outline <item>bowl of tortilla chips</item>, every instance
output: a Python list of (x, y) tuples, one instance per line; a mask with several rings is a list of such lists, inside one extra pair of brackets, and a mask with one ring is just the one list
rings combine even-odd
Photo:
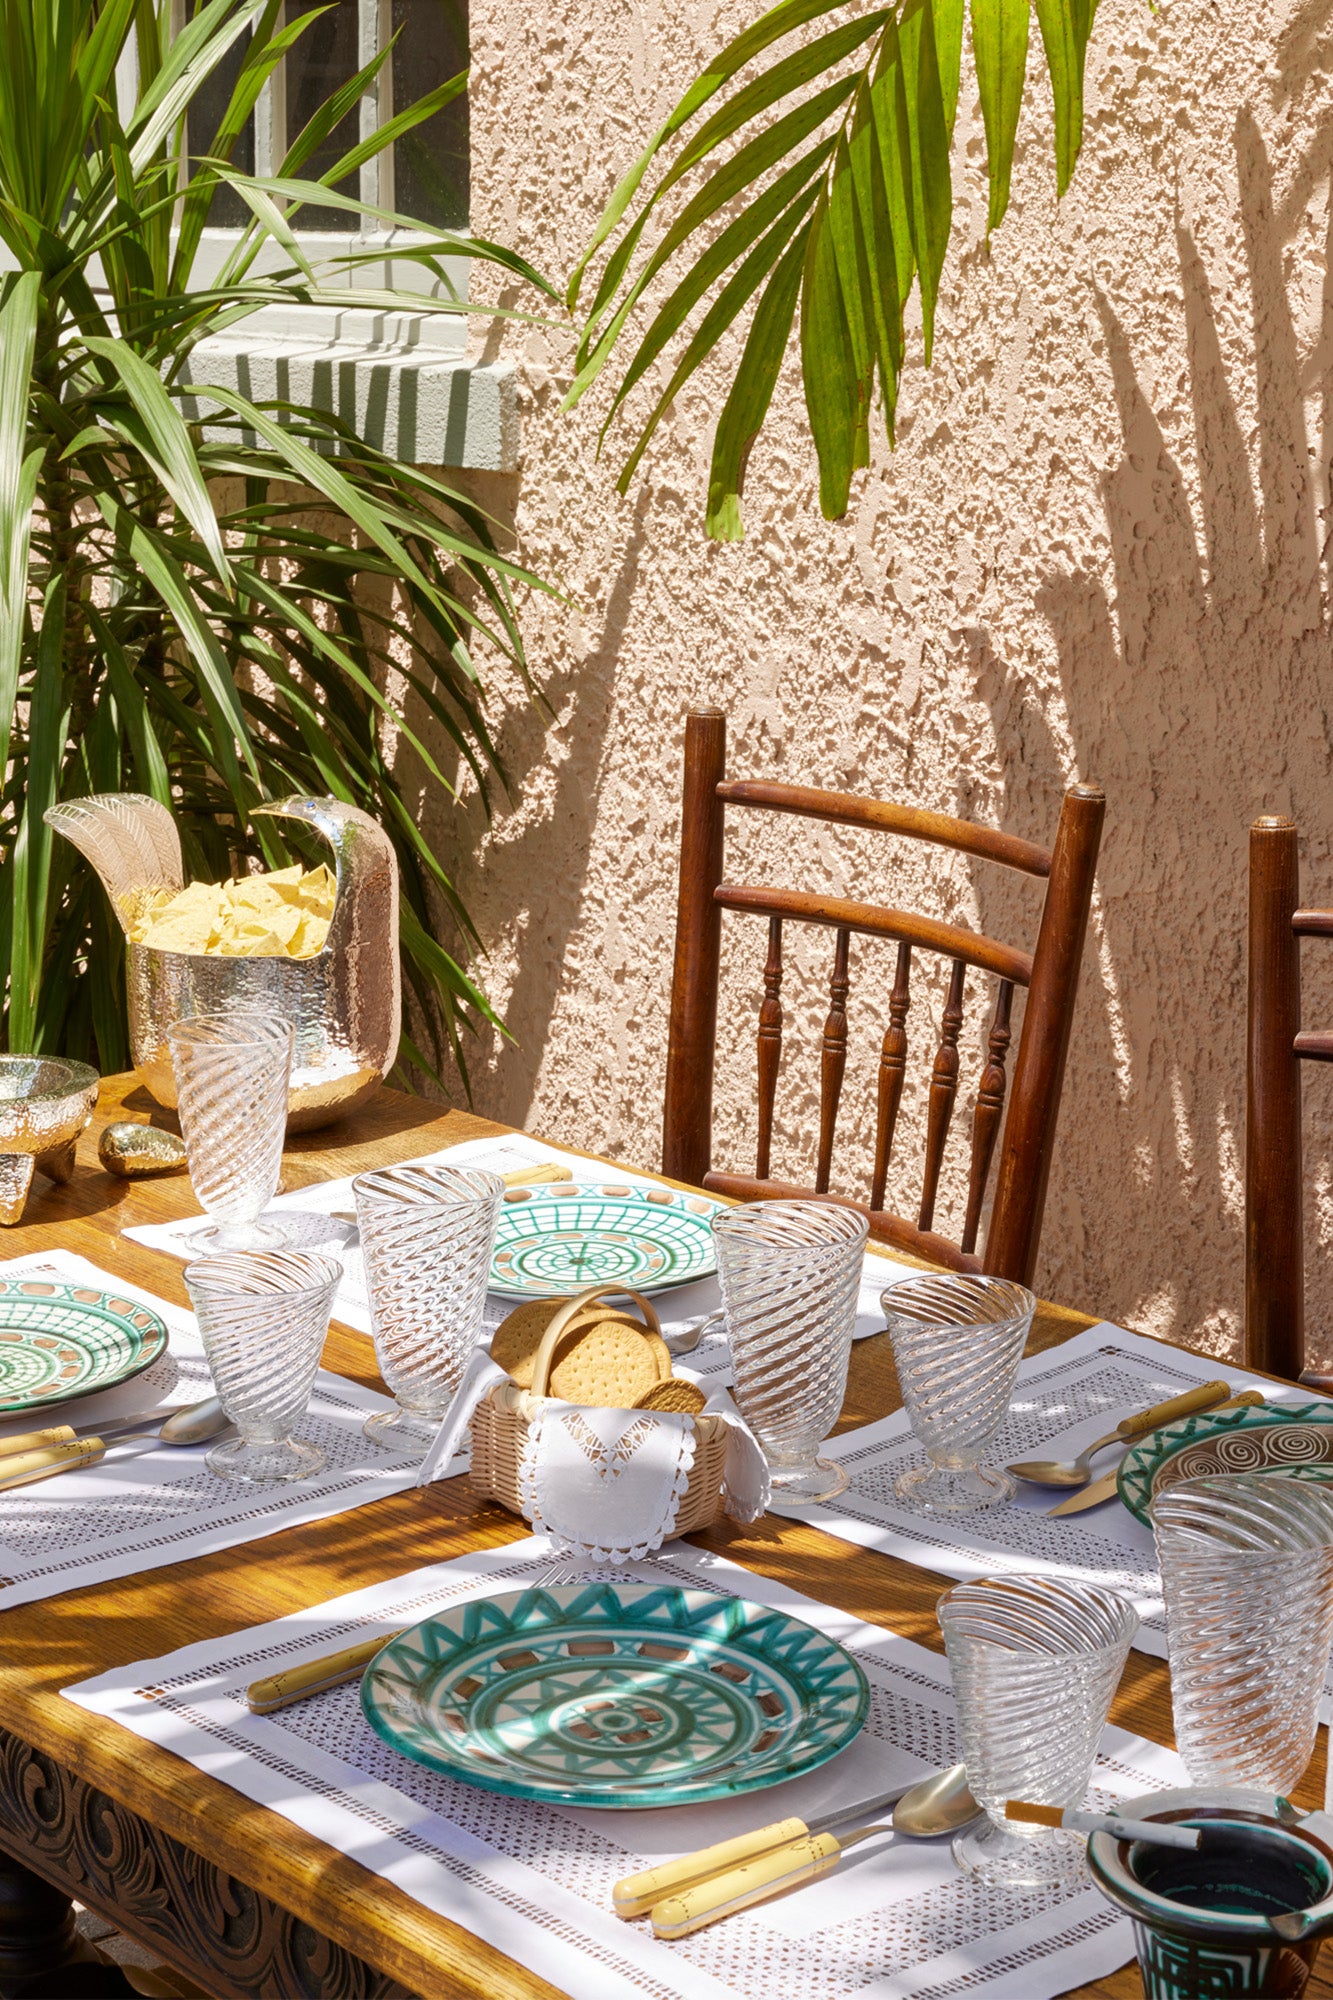
[(397, 1057), (401, 1017), (398, 947), (398, 874), (392, 842), (371, 817), (340, 800), (295, 797), (254, 809), (258, 813), (305, 822), (331, 849), (332, 866), (322, 863), (237, 876), (223, 883), (185, 882), (179, 833), (168, 807), (142, 794), (110, 794), (75, 800), (49, 809), (45, 818), (80, 849), (103, 882), (126, 936), (129, 1029), (135, 1069), (158, 1103), (174, 1109), (177, 1095), (165, 1032), (175, 1020), (205, 1011), (255, 1009), (289, 1018), (296, 1032), (287, 1129), (316, 1129), (369, 1099)]

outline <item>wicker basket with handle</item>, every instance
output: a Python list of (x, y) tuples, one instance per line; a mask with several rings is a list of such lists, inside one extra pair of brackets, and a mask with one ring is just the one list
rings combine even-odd
[[(630, 1298), (641, 1313), (646, 1330), (661, 1336), (660, 1321), (649, 1300), (623, 1286), (601, 1285), (571, 1298), (547, 1326), (534, 1359), (532, 1388), (523, 1390), (516, 1384), (500, 1384), (479, 1403), (472, 1421), (470, 1483), (474, 1490), (522, 1516), (519, 1473), (531, 1419), (546, 1400), (549, 1377), (563, 1334), (591, 1303), (607, 1297)], [(720, 1417), (703, 1414), (689, 1418), (696, 1432), (696, 1448), (687, 1488), (680, 1502), (674, 1533), (683, 1534), (708, 1526), (721, 1516), (729, 1428)]]

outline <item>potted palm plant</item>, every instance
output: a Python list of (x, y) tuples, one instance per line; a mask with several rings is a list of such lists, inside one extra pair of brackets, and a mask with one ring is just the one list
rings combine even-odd
[[(487, 259), (549, 293), (536, 271), (501, 247), (385, 213), (396, 259), (430, 274), (436, 296), (366, 289), (355, 246), (314, 260), (295, 225), (316, 204), (359, 215), (358, 173), (384, 147), (414, 131), (466, 88), (461, 74), (347, 148), (329, 144), (381, 72), (387, 47), (304, 122), (269, 175), (242, 172), (232, 159), (267, 83), (320, 14), (266, 0), (201, 0), (175, 25), (171, 0), (0, 0), (0, 381), (0, 973), (7, 984), (9, 1045), (127, 1065), (119, 935), (87, 865), (43, 824), (49, 805), (93, 792), (142, 791), (170, 807), (181, 824), (189, 875), (222, 877), (249, 851), (278, 866), (290, 859), (276, 820), (250, 817), (258, 801), (294, 793), (329, 794), (372, 813), (392, 836), (400, 863), (402, 967), (427, 1033), (404, 1056), (434, 1070), (463, 1026), (491, 1016), (483, 995), (433, 933), (432, 911), (447, 905), (466, 941), (468, 920), (395, 772), (390, 738), (414, 752), (413, 784), (449, 793), (451, 769), (469, 768), (484, 785), (499, 763), (483, 713), (477, 642), (525, 670), (513, 589), (540, 581), (501, 553), (487, 516), (444, 478), (394, 459), (328, 410), (253, 399), (211, 378), (196, 353), (202, 339), (276, 305), (457, 310), (444, 259)], [(211, 208), (222, 192), (242, 219), (222, 264), (199, 261)], [(447, 751), (438, 756), (386, 688), (392, 678)]]

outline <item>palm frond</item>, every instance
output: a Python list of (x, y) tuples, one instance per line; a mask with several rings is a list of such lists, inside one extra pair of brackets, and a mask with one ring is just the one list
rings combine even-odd
[[(821, 511), (830, 519), (846, 512), (854, 474), (869, 461), (870, 426), (876, 405), (891, 445), (906, 344), (906, 313), (914, 287), (920, 299), (925, 362), (931, 361), (936, 304), (952, 223), (951, 153), (964, 37), (964, 0), (902, 0), (862, 13), (843, 0), (781, 0), (711, 59), (619, 183), (566, 290), (576, 308), (594, 260), (606, 253), (582, 326), (568, 410), (620, 355), (621, 373), (601, 435), (673, 339), (684, 341), (683, 355), (637, 428), (618, 482), (625, 492), (668, 403), (689, 375), (714, 354), (753, 300), (751, 322), (718, 419), (709, 483), (705, 530), (719, 539), (740, 539), (742, 493), (749, 454), (763, 426), (782, 361), (794, 338), (799, 345), (805, 406), (818, 457)], [(990, 230), (1005, 218), (1027, 66), (1030, 0), (971, 0), (972, 46), (987, 142)], [(1084, 67), (1096, 0), (1035, 0), (1053, 98), (1057, 193), (1065, 193), (1081, 144)], [(673, 285), (645, 331), (631, 335), (630, 321), (660, 277)], [(728, 87), (729, 93), (701, 124), (699, 115)]]

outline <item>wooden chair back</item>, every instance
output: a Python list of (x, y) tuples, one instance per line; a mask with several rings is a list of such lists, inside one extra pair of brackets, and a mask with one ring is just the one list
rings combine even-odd
[[(982, 825), (911, 807), (801, 786), (726, 778), (726, 715), (710, 708), (687, 717), (679, 895), (664, 1108), (663, 1173), (743, 1200), (819, 1196), (866, 1212), (874, 1238), (958, 1270), (983, 1270), (1028, 1283), (1034, 1270), (1104, 811), (1104, 795), (1096, 786), (1075, 785), (1065, 796), (1053, 850)], [(729, 807), (767, 810), (935, 843), (1048, 882), (1036, 946), (1032, 953), (941, 921), (881, 906), (793, 889), (738, 885), (723, 880), (725, 814)], [(782, 1046), (783, 927), (790, 921), (834, 930), (829, 1009), (821, 1053), (820, 1125), (813, 1187), (775, 1180), (770, 1175), (774, 1107)], [(767, 948), (758, 1029), (758, 1138), (754, 1175), (716, 1171), (712, 1159), (712, 1119), (722, 911), (766, 918)], [(832, 1154), (847, 1057), (851, 935), (890, 940), (897, 946), (888, 1024), (879, 1059), (875, 1157), (868, 1202), (830, 1192)], [(930, 1081), (922, 1193), (915, 1223), (884, 1206), (906, 1069), (912, 954), (919, 949), (944, 956), (952, 966)], [(969, 967), (999, 981), (972, 1122), (970, 1172), (963, 1234), (957, 1244), (933, 1229), (939, 1181), (958, 1088), (965, 980)], [(1013, 993), (1019, 985), (1028, 991), (1007, 1118), (1003, 1116)], [(995, 1197), (983, 1255), (975, 1247), (1001, 1118), (1004, 1131)]]
[(1263, 816), (1250, 827), (1249, 862), (1245, 1252), (1245, 1347), (1247, 1363), (1266, 1372), (1333, 1391), (1333, 1377), (1305, 1370), (1302, 1125), (1302, 1061), (1333, 1062), (1333, 1032), (1301, 1030), (1301, 938), (1333, 936), (1333, 910), (1301, 908), (1298, 827), (1286, 816)]

